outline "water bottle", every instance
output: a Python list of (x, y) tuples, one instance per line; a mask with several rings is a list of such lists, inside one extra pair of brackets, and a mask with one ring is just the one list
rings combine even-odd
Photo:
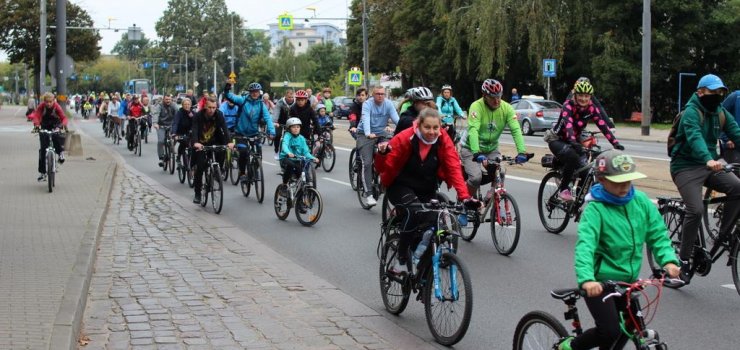
[(413, 254), (413, 261), (415, 267), (418, 262), (428, 247), (433, 231), (431, 228), (424, 232), (422, 239), (417, 246), (417, 247)]

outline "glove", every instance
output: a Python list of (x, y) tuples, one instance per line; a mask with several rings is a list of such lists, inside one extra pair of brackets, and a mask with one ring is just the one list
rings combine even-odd
[(573, 150), (580, 155), (584, 154), (585, 151), (583, 145), (577, 142), (571, 142), (570, 144)]
[(618, 143), (613, 144), (613, 148), (618, 150), (622, 151), (626, 148), (624, 146), (617, 142)]
[(463, 204), (466, 209), (470, 210), (474, 210), (480, 208), (481, 204), (482, 203), (478, 200), (474, 198), (469, 198), (464, 200), (463, 199)]
[(223, 89), (223, 93), (225, 94), (229, 93), (232, 87), (233, 86), (229, 83), (226, 83)]
[(474, 158), (476, 162), (481, 163), (487, 160), (487, 156), (479, 153), (478, 153), (474, 155)]
[(515, 163), (518, 164), (522, 164), (527, 162), (529, 158), (528, 157), (527, 155), (523, 153), (519, 153), (516, 157), (515, 159)]

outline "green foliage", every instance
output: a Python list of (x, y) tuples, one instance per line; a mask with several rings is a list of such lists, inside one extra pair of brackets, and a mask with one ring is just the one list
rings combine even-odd
[(119, 55), (129, 60), (134, 60), (140, 55), (144, 54), (145, 50), (149, 48), (151, 44), (149, 38), (148, 40), (142, 32), (142, 40), (128, 40), (128, 33), (124, 33), (119, 41), (116, 43), (111, 52), (115, 54)]
[(337, 46), (332, 43), (312, 45), (305, 54), (305, 59), (314, 63), (315, 67), (308, 75), (308, 80), (311, 86), (327, 86), (332, 79), (339, 73), (343, 62), (344, 55), (344, 51), (342, 47)]

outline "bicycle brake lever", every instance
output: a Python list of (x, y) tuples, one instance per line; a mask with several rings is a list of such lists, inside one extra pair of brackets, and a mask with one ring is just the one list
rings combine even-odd
[(622, 295), (622, 294), (618, 292), (614, 292), (612, 293), (611, 293), (602, 298), (602, 302), (606, 302), (609, 299), (613, 297), (618, 297)]

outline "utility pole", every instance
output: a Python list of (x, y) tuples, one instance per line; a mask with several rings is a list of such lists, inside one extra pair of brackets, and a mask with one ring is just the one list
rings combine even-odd
[(651, 113), (650, 101), (651, 95), (650, 87), (651, 65), (651, 0), (643, 0), (642, 36), (642, 81), (641, 85), (642, 93), (642, 111), (641, 134), (645, 136), (650, 135)]
[(47, 34), (46, 32), (47, 24), (46, 1), (40, 1), (40, 37), (39, 41), (40, 49), (39, 62), (40, 66), (38, 91), (39, 95), (36, 97), (40, 99), (45, 92), (46, 61), (46, 38)]
[(189, 85), (188, 68), (188, 53), (189, 52), (185, 51), (185, 84), (183, 85), (185, 89), (186, 90), (187, 90)]
[(367, 88), (369, 88), (369, 82), (370, 78), (369, 71), (369, 59), (368, 38), (367, 25), (368, 17), (366, 9), (367, 7), (366, 0), (363, 0), (362, 26), (363, 38), (363, 75), (365, 80), (363, 85)]
[(234, 52), (234, 33), (233, 20), (233, 16), (231, 16), (231, 46), (230, 69), (231, 69), (230, 73), (234, 73), (235, 68), (234, 67), (234, 59), (235, 61)]
[(68, 67), (65, 67), (66, 49), (66, 0), (57, 0), (56, 7), (56, 24), (57, 28), (56, 37), (56, 68), (57, 90), (58, 102), (63, 109), (66, 109), (67, 101), (67, 89), (66, 78), (67, 74), (63, 71)]

